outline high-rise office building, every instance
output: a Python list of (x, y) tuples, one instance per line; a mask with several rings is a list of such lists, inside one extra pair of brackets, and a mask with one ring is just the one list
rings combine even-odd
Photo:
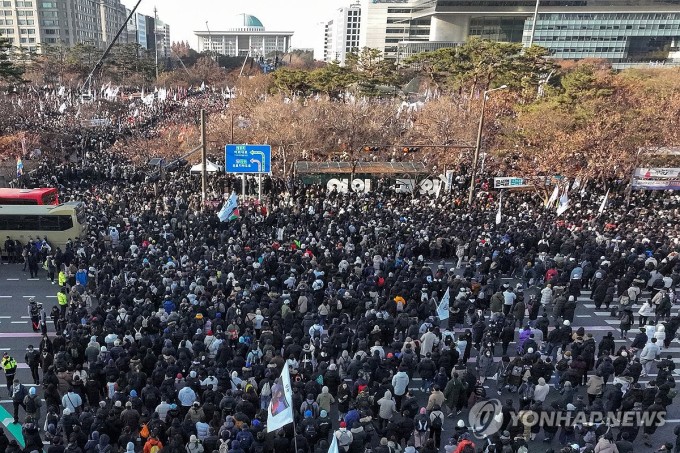
[(680, 3), (676, 0), (538, 0), (539, 10), (535, 28), (532, 20), (537, 0), (486, 0), (482, 1), (456, 0), (417, 0), (417, 6), (422, 7), (413, 17), (431, 19), (430, 41), (461, 42), (472, 36), (499, 41), (530, 43), (546, 47), (555, 58), (566, 59), (598, 58), (624, 64), (637, 62), (664, 61), (672, 59), (680, 44)]
[(170, 30), (170, 26), (164, 22), (158, 19), (155, 24), (156, 34), (156, 44), (157, 50), (159, 57), (167, 57), (170, 55), (171, 47)]
[(533, 18), (537, 0), (360, 0), (361, 18), (359, 46), (381, 49), (386, 58), (402, 59), (418, 52), (459, 45), (472, 37), (508, 42), (533, 43), (547, 48), (553, 57), (561, 59), (606, 59), (621, 67), (637, 63), (662, 62), (667, 63), (680, 62), (680, 2), (676, 0), (538, 0), (539, 10), (535, 28)]
[(42, 52), (46, 46), (54, 45), (71, 46), (81, 43), (86, 43), (102, 48), (110, 43), (118, 30), (125, 22), (126, 10), (119, 0), (54, 0), (50, 1), (36, 0), (0, 0), (0, 35), (9, 39), (15, 47), (38, 53)]
[(159, 19), (155, 16), (150, 16), (139, 13), (134, 13), (127, 24), (127, 43), (137, 43), (143, 49), (153, 53), (154, 48), (158, 53), (159, 57), (165, 57), (169, 55), (171, 43), (170, 38), (170, 26)]
[(359, 40), (361, 20), (361, 7), (357, 4), (349, 7), (339, 8), (332, 19), (324, 24), (325, 35), (324, 38), (324, 53), (323, 57), (324, 61), (329, 62), (337, 61), (344, 66), (347, 53), (359, 50)]
[(362, 19), (359, 44), (361, 48), (368, 47), (381, 50), (386, 58), (399, 59), (398, 47), (400, 42), (423, 42), (429, 40), (430, 30), (430, 21), (429, 17), (420, 18), (416, 15), (427, 7), (417, 4), (416, 0), (361, 0)]

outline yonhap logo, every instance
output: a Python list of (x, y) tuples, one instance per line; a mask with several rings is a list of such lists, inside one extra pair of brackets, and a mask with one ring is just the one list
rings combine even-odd
[(490, 400), (481, 401), (475, 404), (471, 409), (468, 416), (468, 420), (474, 434), (478, 438), (484, 438), (494, 434), (499, 431), (503, 421), (502, 404), (498, 399), (488, 399)]

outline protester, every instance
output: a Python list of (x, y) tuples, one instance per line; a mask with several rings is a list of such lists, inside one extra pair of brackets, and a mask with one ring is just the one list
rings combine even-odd
[[(79, 447), (86, 451), (286, 451), (327, 449), (334, 435), (342, 452), (385, 451), (475, 451), (471, 435), (463, 420), (448, 420), (488, 399), (486, 387), (510, 400), (502, 407), (503, 428), (487, 441), (502, 453), (523, 451), (539, 431), (513, 424), (511, 415), (529, 416), (532, 411), (595, 411), (606, 403), (616, 410), (660, 413), (675, 400), (673, 361), (661, 362), (660, 347), (675, 336), (680, 320), (672, 302), (680, 277), (679, 230), (670, 220), (680, 202), (657, 195), (633, 195), (629, 206), (622, 185), (613, 185), (608, 212), (595, 216), (606, 188), (592, 184), (575, 207), (558, 218), (528, 192), (504, 195), (504, 214), (498, 224), (488, 220), (497, 212), (493, 192), (482, 191), (471, 210), (457, 202), (468, 187), (463, 174), (441, 198), (397, 193), (385, 183), (364, 194), (344, 194), (294, 179), (264, 178), (262, 202), (241, 198), (236, 219), (220, 222), (213, 207), (202, 209), (200, 180), (180, 170), (150, 175), (107, 147), (124, 135), (144, 132), (144, 120), (134, 120), (135, 126), (106, 130), (97, 158), (78, 164), (47, 161), (22, 184), (58, 185), (61, 199), (83, 201), (89, 222), (88, 235), (51, 250), (47, 268), (36, 273), (58, 283), (51, 323), (36, 325), (48, 333), (26, 360), (35, 384), (42, 382), (46, 413), (14, 377), (17, 362), (6, 354), (2, 361), (9, 392), (28, 436), (35, 436), (34, 426), (46, 427), (38, 434), (55, 450)], [(622, 451), (637, 438), (624, 428), (610, 427), (618, 437), (588, 436), (567, 425), (546, 427), (544, 438), (607, 452)], [(608, 333), (598, 344), (589, 328), (574, 314), (589, 290), (596, 306), (612, 308), (613, 331), (620, 327), (621, 344)], [(288, 408), (283, 387), (275, 381), (286, 366), (290, 371), (295, 424), (267, 433), (268, 415)], [(208, 197), (220, 205), (242, 181), (224, 174), (209, 178)], [(172, 107), (174, 122), (211, 100), (210, 95), (197, 95), (186, 109)], [(645, 392), (635, 387), (641, 374), (653, 374), (657, 371), (657, 385)], [(451, 296), (446, 322), (437, 306), (446, 292)], [(635, 313), (644, 332), (627, 342)], [(150, 108), (139, 113), (150, 121), (159, 113)], [(255, 194), (256, 180), (248, 178), (245, 190)], [(36, 259), (39, 252), (29, 245), (26, 258)], [(653, 206), (657, 215), (650, 219), (645, 210)], [(648, 437), (656, 433), (649, 427), (642, 427)]]

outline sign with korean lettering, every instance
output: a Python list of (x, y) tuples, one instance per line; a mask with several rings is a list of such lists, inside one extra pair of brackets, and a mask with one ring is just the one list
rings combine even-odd
[(504, 188), (502, 189), (519, 188), (528, 187), (529, 185), (523, 178), (507, 177), (494, 177), (494, 188), (499, 189)]
[(271, 145), (266, 145), (229, 144), (225, 146), (225, 171), (229, 173), (248, 173), (255, 174), (271, 172)]

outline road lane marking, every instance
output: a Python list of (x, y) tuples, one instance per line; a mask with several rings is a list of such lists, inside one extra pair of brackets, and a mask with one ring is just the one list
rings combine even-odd
[(19, 281), (19, 278), (7, 278), (7, 281)]

